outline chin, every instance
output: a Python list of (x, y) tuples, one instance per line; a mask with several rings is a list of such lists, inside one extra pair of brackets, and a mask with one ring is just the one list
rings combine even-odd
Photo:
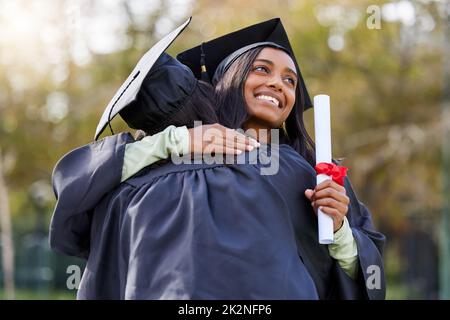
[(269, 129), (274, 129), (280, 127), (281, 123), (280, 120), (276, 119), (274, 119), (271, 117), (255, 117), (254, 119), (258, 122), (262, 124)]
[(262, 124), (268, 128), (278, 128), (283, 122), (282, 117), (283, 109), (272, 109), (274, 108), (263, 103), (262, 104), (255, 100), (253, 105), (249, 105), (247, 110), (249, 115), (253, 120), (255, 122)]
[(268, 127), (271, 128), (278, 128), (282, 123), (283, 122), (278, 115), (269, 114), (271, 115), (266, 114), (264, 115), (256, 115), (254, 118), (259, 120), (259, 122), (267, 124)]

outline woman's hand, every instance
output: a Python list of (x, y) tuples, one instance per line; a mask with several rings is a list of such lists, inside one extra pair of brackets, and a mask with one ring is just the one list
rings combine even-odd
[(314, 190), (308, 189), (305, 192), (305, 196), (310, 200), (316, 214), (319, 207), (325, 215), (326, 214), (333, 218), (334, 228), (334, 232), (340, 229), (343, 224), (346, 215), (348, 211), (348, 206), (350, 202), (349, 196), (348, 198), (344, 187), (331, 180), (327, 180), (316, 186)]
[(233, 129), (228, 128), (216, 123), (211, 125), (204, 125), (189, 129), (190, 141), (190, 148), (191, 154), (209, 154), (213, 153), (218, 154), (239, 154), (245, 151), (252, 151), (255, 147), (259, 147), (259, 143), (257, 141), (242, 134)]

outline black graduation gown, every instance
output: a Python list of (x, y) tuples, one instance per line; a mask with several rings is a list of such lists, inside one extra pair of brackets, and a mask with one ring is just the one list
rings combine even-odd
[[(167, 164), (144, 172), (115, 188), (120, 180), (125, 144), (133, 141), (129, 134), (119, 134), (75, 150), (61, 159), (54, 170), (53, 180), (57, 203), (50, 227), (50, 243), (53, 248), (67, 254), (89, 258), (77, 298), (96, 299), (317, 299), (336, 298), (353, 299), (360, 298), (383, 299), (385, 292), (384, 274), (381, 256), (384, 236), (373, 230), (369, 211), (356, 199), (348, 180), (345, 184), (352, 202), (347, 216), (358, 247), (360, 273), (357, 281), (352, 281), (329, 255), (327, 246), (318, 244), (316, 218), (308, 201), (304, 196), (304, 190), (315, 186), (315, 173), (313, 168), (289, 146), (281, 145), (279, 151), (279, 172), (272, 176), (260, 176), (260, 164), (230, 165), (179, 165)], [(364, 285), (369, 275), (366, 271), (370, 265), (380, 266), (382, 279), (381, 288), (369, 289)]]

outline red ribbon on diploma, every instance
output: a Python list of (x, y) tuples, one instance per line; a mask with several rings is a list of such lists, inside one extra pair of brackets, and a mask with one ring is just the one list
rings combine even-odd
[(316, 165), (315, 168), (317, 174), (324, 174), (333, 178), (331, 179), (343, 187), (344, 184), (344, 179), (347, 173), (348, 168), (346, 167), (336, 165), (332, 163), (321, 162)]

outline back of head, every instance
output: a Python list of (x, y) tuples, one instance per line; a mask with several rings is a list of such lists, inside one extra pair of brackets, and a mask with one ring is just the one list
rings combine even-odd
[(207, 124), (219, 123), (217, 114), (216, 101), (213, 87), (209, 84), (202, 81), (198, 81), (197, 85), (189, 98), (185, 100), (184, 105), (175, 113), (162, 124), (162, 128), (150, 128), (145, 132), (151, 135), (160, 131), (169, 125), (173, 125), (178, 127), (185, 126), (188, 128), (193, 128), (196, 121), (200, 121), (202, 125)]
[(145, 78), (135, 99), (119, 112), (121, 116), (131, 128), (142, 130), (148, 134), (153, 134), (161, 131), (169, 125), (193, 127), (195, 120), (201, 121), (203, 124), (217, 122), (216, 111), (215, 113), (214, 91), (211, 85), (197, 80), (193, 75), (191, 70), (171, 57), (167, 54), (163, 53)]
[(146, 136), (155, 134), (163, 130), (167, 127), (171, 125), (178, 127), (185, 126), (193, 129), (195, 122), (201, 122), (202, 125), (209, 124), (218, 123), (219, 119), (217, 113), (217, 104), (213, 87), (208, 83), (199, 80), (192, 93), (184, 102), (182, 107), (165, 120), (164, 118), (158, 126), (151, 123), (146, 127), (144, 122), (136, 132), (135, 139), (139, 140)]

